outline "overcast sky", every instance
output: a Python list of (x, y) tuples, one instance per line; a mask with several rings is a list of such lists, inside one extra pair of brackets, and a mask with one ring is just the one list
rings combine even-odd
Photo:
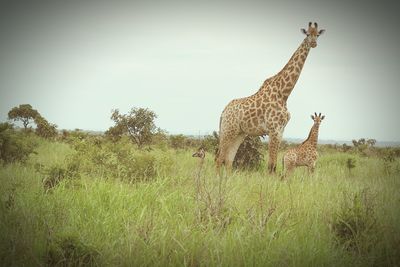
[(306, 28), (309, 21), (315, 21), (327, 31), (319, 38), (317, 47), (311, 50), (296, 86), (288, 101), (291, 117), (283, 137), (306, 138), (312, 123), (309, 115), (316, 111), (327, 115), (320, 129), (320, 139), (349, 140), (363, 137), (386, 141), (400, 141), (399, 99), (400, 93), (399, 9), (394, 1), (302, 1), (226, 1), (222, 2), (192, 1), (125, 2), (65, 1), (70, 3), (40, 2), (23, 4), (12, 1), (0, 3), (0, 121), (5, 121), (9, 110), (16, 105), (29, 103), (51, 122), (57, 124), (59, 129), (105, 130), (112, 125), (111, 110), (117, 108), (124, 114), (132, 107), (147, 107), (157, 113), (156, 125), (172, 134), (206, 134), (218, 129), (219, 117), (226, 104), (232, 99), (251, 95), (258, 90), (264, 80), (278, 72), (285, 64), (304, 38), (299, 28)]

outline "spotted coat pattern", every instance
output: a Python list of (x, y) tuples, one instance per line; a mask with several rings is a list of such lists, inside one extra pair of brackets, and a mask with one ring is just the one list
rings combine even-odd
[(290, 174), (296, 167), (301, 166), (307, 166), (310, 173), (314, 172), (316, 162), (318, 157), (317, 148), (319, 127), (321, 123), (325, 116), (321, 116), (320, 112), (318, 116), (315, 112), (315, 116), (313, 115), (310, 117), (313, 119), (314, 123), (310, 131), (308, 138), (300, 145), (296, 147), (289, 149), (285, 154), (283, 158), (284, 174), (283, 178)]
[(286, 102), (294, 87), (298, 79), (311, 47), (316, 47), (317, 37), (325, 31), (323, 30), (317, 31), (317, 24), (313, 27), (310, 22), (307, 31), (302, 28), (302, 32), (307, 36), (281, 71), (277, 74), (267, 79), (256, 93), (248, 97), (233, 100), (225, 107), (220, 118), (220, 123), (219, 130), (220, 136), (218, 152), (216, 158), (217, 168), (220, 169), (221, 165), (225, 164), (228, 169), (231, 169), (234, 158), (239, 147), (246, 136), (269, 136), (269, 157), (268, 168), (270, 173), (276, 171), (277, 154), (284, 129), (290, 119), (290, 113), (288, 112)]

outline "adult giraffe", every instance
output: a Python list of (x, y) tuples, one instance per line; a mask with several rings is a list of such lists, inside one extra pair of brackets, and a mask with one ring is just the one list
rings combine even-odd
[(277, 74), (267, 79), (256, 93), (248, 97), (233, 100), (226, 106), (221, 115), (219, 132), (220, 138), (218, 152), (216, 158), (218, 171), (223, 163), (230, 170), (237, 151), (246, 136), (256, 136), (269, 135), (269, 158), (268, 167), (269, 173), (275, 173), (276, 169), (277, 155), (283, 132), (286, 125), (290, 118), (290, 114), (287, 109), (286, 102), (296, 83), (300, 74), (310, 49), (317, 47), (317, 39), (325, 30), (318, 30), (318, 25), (314, 21), (314, 25), (310, 22), (307, 30), (301, 28), (301, 32), (306, 35), (306, 37), (281, 71)]

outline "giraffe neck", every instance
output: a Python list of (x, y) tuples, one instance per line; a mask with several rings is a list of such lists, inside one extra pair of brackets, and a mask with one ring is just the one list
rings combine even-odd
[(319, 124), (315, 123), (314, 124), (311, 129), (308, 138), (302, 143), (304, 144), (306, 143), (311, 145), (316, 148), (318, 141)]
[(268, 88), (268, 83), (275, 83), (275, 87), (277, 91), (273, 93), (275, 93), (279, 96), (286, 102), (294, 87), (299, 77), (307, 57), (310, 50), (310, 46), (305, 38), (284, 67), (278, 74), (269, 79), (265, 81), (263, 87)]

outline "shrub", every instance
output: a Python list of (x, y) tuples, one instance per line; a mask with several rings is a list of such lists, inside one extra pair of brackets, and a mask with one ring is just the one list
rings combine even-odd
[(396, 157), (395, 150), (393, 149), (387, 149), (389, 150), (385, 150), (382, 157), (383, 161), (384, 172), (388, 175), (390, 175), (392, 172), (392, 166), (396, 159)]
[(26, 161), (26, 160), (31, 153), (34, 153), (34, 150), (37, 145), (34, 139), (28, 137), (31, 136), (27, 133), (18, 132), (14, 131), (13, 126), (8, 123), (0, 123), (0, 163), (9, 163), (18, 161), (22, 162)]
[(120, 141), (115, 143), (105, 138), (92, 137), (82, 140), (77, 140), (72, 144), (77, 152), (72, 157), (72, 162), (79, 162), (79, 169), (81, 172), (89, 175), (112, 179), (118, 179), (129, 182), (144, 181), (148, 181), (153, 179), (158, 175), (168, 175), (171, 171), (173, 164), (172, 158), (168, 153), (157, 150), (148, 151), (135, 149), (132, 145), (127, 137), (122, 137)]
[(354, 193), (353, 195), (344, 195), (344, 200), (339, 210), (336, 214), (331, 224), (331, 228), (337, 239), (338, 244), (344, 245), (347, 249), (360, 251), (365, 248), (362, 247), (363, 243), (363, 239), (372, 229), (376, 223), (373, 198), (371, 194), (368, 190), (362, 190), (364, 191)]
[(348, 152), (351, 148), (352, 147), (346, 144), (344, 142), (341, 148), (341, 151), (344, 152)]
[(212, 135), (209, 135), (205, 136), (203, 140), (202, 139), (201, 147), (204, 147), (206, 151), (214, 152), (218, 149), (219, 139), (218, 133), (215, 130)]
[(39, 115), (34, 118), (37, 127), (35, 131), (37, 135), (42, 137), (45, 138), (52, 138), (56, 136), (57, 136), (57, 129), (56, 131), (57, 125), (50, 123), (44, 118), (41, 116)]
[(348, 158), (346, 162), (346, 167), (348, 168), (349, 172), (350, 174), (351, 172), (351, 170), (356, 167), (356, 162), (354, 158)]
[(178, 135), (171, 135), (169, 139), (170, 139), (170, 146), (175, 149), (182, 149), (186, 146), (185, 141), (186, 143), (186, 137), (184, 135), (180, 134)]
[(253, 137), (247, 136), (242, 143), (239, 148), (235, 157), (233, 164), (233, 168), (244, 169), (255, 169), (259, 168), (263, 159), (262, 149), (263, 145), (259, 137)]
[[(130, 172), (127, 176), (132, 180), (148, 180), (155, 177), (156, 173), (156, 160), (154, 156), (149, 153), (137, 153), (133, 158), (133, 163), (130, 168)], [(127, 166), (129, 165), (124, 165)]]
[(375, 154), (375, 148), (376, 140), (374, 139), (368, 139), (362, 138), (357, 141), (358, 140), (352, 140), (353, 145), (355, 150), (364, 156), (371, 156)]
[(72, 179), (77, 178), (80, 176), (79, 171), (80, 162), (78, 161), (73, 160), (73, 158), (71, 158), (67, 160), (67, 164), (66, 166), (62, 166), (58, 164), (49, 167), (44, 169), (45, 178), (42, 180), (44, 188), (46, 191), (51, 189), (58, 185), (62, 180), (67, 179)]
[(166, 132), (159, 129), (157, 133), (155, 133), (152, 139), (152, 145), (165, 151), (167, 148), (169, 144), (168, 141), (169, 141)]
[(66, 237), (59, 238), (53, 243), (49, 247), (47, 253), (47, 264), (50, 266), (94, 266), (98, 265), (97, 260), (99, 253), (97, 250), (87, 245), (80, 241), (78, 237), (72, 236), (64, 236)]
[(86, 139), (89, 137), (88, 133), (85, 132), (80, 129), (76, 129), (72, 131), (63, 130), (62, 135), (62, 140), (69, 144), (72, 144), (73, 146), (78, 142)]

